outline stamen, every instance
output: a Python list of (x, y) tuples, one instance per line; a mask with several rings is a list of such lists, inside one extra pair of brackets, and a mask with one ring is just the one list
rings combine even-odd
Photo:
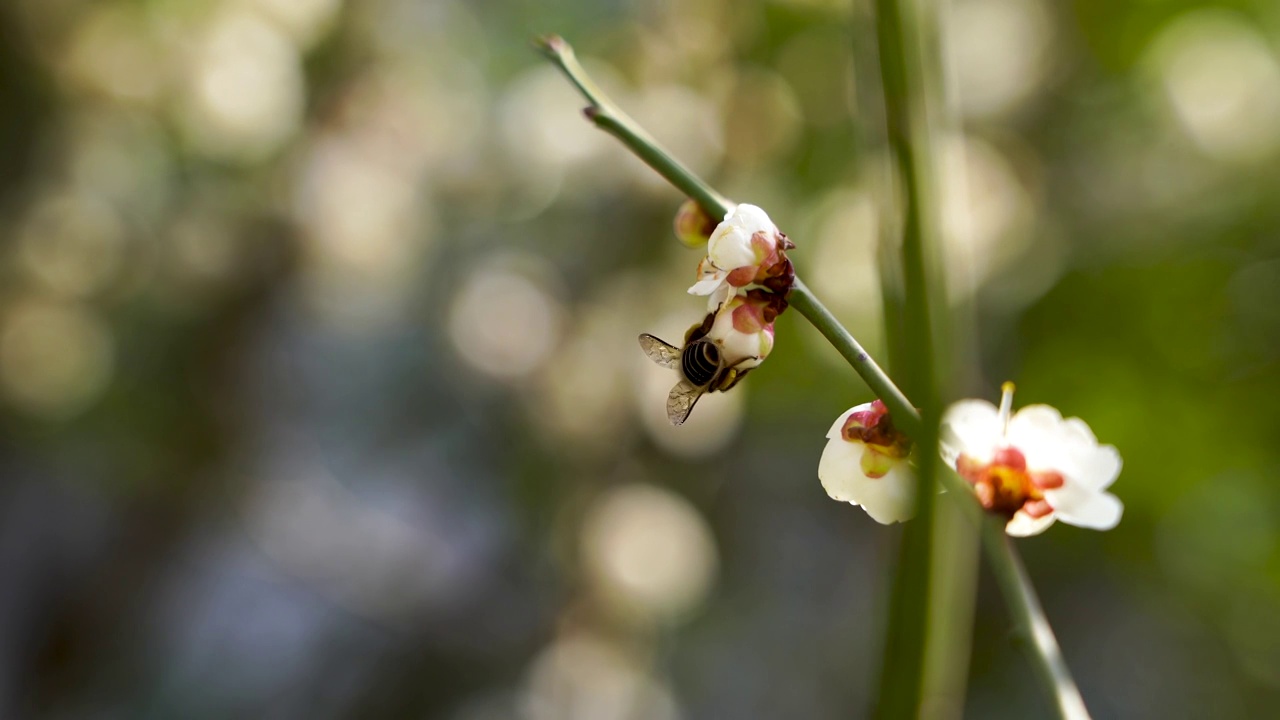
[(1012, 382), (1006, 381), (1002, 386), (1002, 397), (999, 409), (999, 418), (1001, 422), (1001, 429), (1002, 437), (1007, 437), (1008, 427), (1010, 421), (1013, 395), (1015, 387)]

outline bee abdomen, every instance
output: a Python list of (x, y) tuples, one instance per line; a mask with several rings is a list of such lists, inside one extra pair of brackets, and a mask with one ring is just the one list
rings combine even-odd
[(698, 387), (706, 386), (711, 382), (720, 368), (719, 350), (713, 342), (698, 342), (687, 347), (681, 355), (681, 368), (687, 380), (692, 384)]

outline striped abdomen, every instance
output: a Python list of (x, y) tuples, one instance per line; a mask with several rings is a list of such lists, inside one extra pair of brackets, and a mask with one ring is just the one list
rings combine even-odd
[(707, 386), (714, 378), (720, 369), (720, 357), (718, 347), (711, 341), (700, 341), (686, 347), (681, 356), (681, 369), (687, 381), (697, 387)]

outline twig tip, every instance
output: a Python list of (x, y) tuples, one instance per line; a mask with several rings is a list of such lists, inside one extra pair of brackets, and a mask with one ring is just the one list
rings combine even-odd
[(535, 47), (542, 53), (552, 57), (560, 56), (571, 50), (567, 42), (561, 36), (554, 34), (550, 34), (535, 38), (534, 43)]

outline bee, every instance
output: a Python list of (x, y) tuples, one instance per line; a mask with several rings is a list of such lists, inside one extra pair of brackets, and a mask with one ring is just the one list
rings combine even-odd
[(719, 346), (706, 335), (710, 328), (710, 321), (692, 327), (686, 335), (684, 347), (678, 348), (650, 334), (641, 334), (638, 339), (642, 349), (651, 360), (662, 367), (676, 370), (681, 378), (669, 393), (666, 407), (669, 421), (677, 427), (686, 421), (698, 399), (705, 393), (730, 390), (753, 368), (739, 368), (742, 364), (756, 358), (747, 357), (728, 366)]

